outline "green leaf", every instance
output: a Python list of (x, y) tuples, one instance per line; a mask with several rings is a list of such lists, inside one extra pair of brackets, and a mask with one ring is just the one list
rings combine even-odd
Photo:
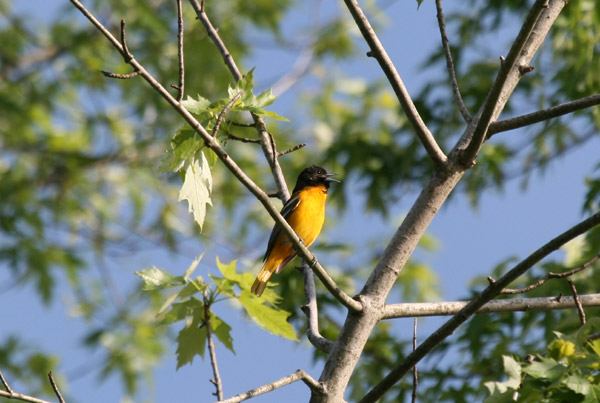
[(182, 101), (182, 105), (191, 113), (196, 114), (200, 114), (210, 106), (211, 102), (207, 99), (197, 94), (197, 99), (194, 99), (189, 96), (184, 100)]
[(211, 311), (211, 329), (215, 336), (222, 342), (225, 347), (235, 354), (235, 351), (233, 345), (233, 340), (231, 334), (231, 327), (225, 322)]
[(169, 324), (185, 319), (189, 317), (193, 317), (202, 318), (202, 315), (204, 315), (204, 307), (203, 303), (199, 300), (192, 297), (185, 301), (172, 304), (170, 310), (164, 314), (164, 315), (161, 319), (161, 324)]
[(155, 267), (148, 269), (141, 270), (133, 273), (141, 277), (145, 284), (143, 288), (146, 291), (164, 288), (171, 287), (179, 285), (183, 285), (184, 283), (181, 277), (176, 277), (163, 270)]
[(527, 366), (523, 367), (522, 371), (531, 376), (535, 378), (544, 378), (549, 380), (553, 382), (559, 379), (568, 369), (553, 359), (544, 357), (542, 357)]
[(206, 212), (206, 204), (212, 205), (210, 197), (212, 190), (212, 177), (208, 163), (202, 152), (202, 167), (194, 158), (186, 171), (184, 182), (179, 195), (178, 201), (187, 200), (189, 205), (189, 212), (192, 212), (195, 220), (202, 230)]
[(291, 314), (289, 312), (274, 308), (263, 303), (261, 298), (259, 298), (244, 289), (239, 297), (239, 300), (250, 317), (261, 327), (265, 330), (275, 335), (281, 336), (293, 340), (298, 340), (294, 329), (287, 319)]
[(195, 131), (187, 125), (184, 125), (175, 133), (170, 143), (171, 150), (162, 161), (158, 171), (160, 173), (169, 173), (179, 171), (183, 166), (184, 161), (195, 154), (202, 146)]
[(199, 327), (197, 320), (190, 320), (187, 326), (180, 331), (176, 339), (178, 346), (176, 351), (177, 359), (177, 369), (187, 364), (191, 364), (195, 356), (200, 355), (203, 359), (206, 345), (206, 339), (207, 333), (205, 327)]
[(516, 390), (519, 389), (521, 382), (521, 367), (517, 361), (510, 356), (502, 355), (504, 370), (508, 376), (507, 380), (503, 382), (485, 382), (484, 385), (490, 392), (490, 396), (483, 401), (486, 403), (492, 403), (513, 401), (513, 395)]
[(582, 377), (574, 375), (571, 375), (564, 379), (562, 383), (563, 383), (571, 390), (578, 394), (587, 395), (591, 389), (591, 385), (589, 381)]

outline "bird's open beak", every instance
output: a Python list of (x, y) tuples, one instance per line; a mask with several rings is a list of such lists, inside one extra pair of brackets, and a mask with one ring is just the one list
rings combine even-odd
[(338, 174), (332, 173), (324, 175), (326, 176), (325, 181), (328, 182), (334, 182), (341, 183), (341, 181), (337, 179), (333, 178), (333, 176), (338, 176)]

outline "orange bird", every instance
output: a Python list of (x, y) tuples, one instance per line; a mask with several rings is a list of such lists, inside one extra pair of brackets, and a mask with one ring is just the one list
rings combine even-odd
[[(313, 243), (320, 233), (324, 222), (326, 200), (330, 182), (340, 182), (331, 177), (337, 175), (327, 173), (325, 169), (313, 165), (303, 170), (299, 175), (292, 195), (281, 210), (281, 214), (307, 247)], [(271, 233), (264, 259), (264, 264), (251, 288), (251, 292), (260, 297), (273, 273), (279, 273), (296, 255), (291, 242), (282, 230), (281, 226), (276, 223)]]

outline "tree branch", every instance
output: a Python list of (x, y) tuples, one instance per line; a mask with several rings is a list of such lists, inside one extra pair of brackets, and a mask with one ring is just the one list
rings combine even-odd
[[(362, 304), (351, 298), (342, 290), (336, 284), (317, 261), (315, 257), (309, 250), (271, 202), (268, 196), (259, 186), (254, 183), (221, 146), (206, 130), (189, 111), (182, 106), (130, 53), (129, 64), (139, 71), (141, 76), (170, 104), (201, 137), (207, 147), (214, 151), (217, 156), (236, 178), (256, 197), (276, 223), (280, 225), (284, 233), (292, 243), (295, 250), (299, 256), (307, 262), (324, 284), (329, 291), (345, 306), (354, 312), (362, 311)], [(82, 4), (79, 0), (70, 0), (73, 5), (102, 33), (117, 50), (123, 54), (124, 50), (121, 44)]]
[(302, 271), (304, 279), (304, 285), (306, 300), (305, 305), (301, 307), (308, 320), (307, 333), (307, 337), (312, 345), (325, 352), (330, 353), (333, 342), (323, 337), (319, 332), (318, 319), (318, 309), (315, 284), (314, 279), (313, 272), (306, 262), (304, 262), (300, 268)]
[(59, 403), (65, 403), (65, 401), (61, 394), (55, 381), (51, 371), (48, 373), (48, 377), (53, 390), (55, 393), (59, 401)]
[(216, 389), (216, 393), (212, 393), (217, 396), (217, 399), (222, 400), (223, 398), (222, 379), (221, 381), (220, 373), (218, 367), (214, 341), (213, 340), (210, 320), (211, 310), (210, 304), (205, 294), (204, 299), (204, 312), (205, 316), (203, 325), (206, 327), (206, 336), (208, 344), (208, 348), (210, 356), (211, 364), (213, 370), (214, 378), (210, 380), (214, 385)]
[(600, 94), (598, 94), (565, 103), (559, 105), (535, 112), (491, 123), (488, 130), (487, 139), (491, 138), (494, 134), (523, 127), (561, 116), (583, 109), (600, 104)]
[[(6, 390), (0, 390), (0, 397), (5, 397), (3, 398), (9, 399), (18, 400), (31, 403), (51, 403), (51, 402), (44, 400), (31, 396), (15, 392), (9, 385), (0, 370), (0, 381)], [(64, 400), (60, 401), (64, 403)]]
[[(272, 172), (279, 194), (280, 200), (284, 203), (291, 197), (282, 171), (277, 158), (277, 150), (273, 151), (274, 146), (269, 136), (264, 119), (257, 115), (252, 113), (252, 117), (261, 140), (260, 144)], [(202, 23), (213, 42), (222, 56), (226, 65), (237, 82), (243, 77), (237, 66), (233, 57), (227, 48), (204, 10), (203, 4), (199, 4), (197, 0), (190, 0), (190, 3), (194, 9), (198, 18)]]
[(227, 399), (215, 403), (237, 403), (248, 399), (257, 396), (267, 393), (279, 388), (301, 380), (313, 391), (319, 393), (323, 393), (323, 385), (318, 382), (304, 371), (302, 370), (297, 370), (296, 372), (273, 382)]
[(577, 292), (576, 288), (572, 280), (569, 279), (568, 282), (571, 290), (573, 294), (573, 298), (579, 314), (581, 323), (583, 326), (586, 322), (586, 319), (585, 312), (584, 312), (581, 299)]
[(178, 92), (177, 100), (179, 102), (183, 101), (185, 80), (184, 57), (184, 50), (183, 46), (184, 38), (184, 30), (182, 10), (182, 0), (176, 0), (177, 10), (178, 32), (177, 36), (178, 40), (178, 45), (179, 79), (177, 88)]
[(446, 29), (445, 18), (443, 12), (441, 0), (436, 0), (437, 16), (441, 37), (443, 47), (446, 59), (447, 68), (453, 91), (454, 97), (460, 112), (466, 122), (470, 122), (472, 118), (464, 103), (463, 99), (461, 95), (456, 76), (454, 64), (448, 39)]
[[(418, 371), (417, 366), (416, 364), (413, 368), (413, 385), (411, 397), (411, 401), (412, 403), (416, 403), (417, 399), (418, 377)], [(416, 350), (417, 346), (417, 320), (416, 316), (413, 320), (413, 351)]]
[(472, 300), (454, 316), (432, 334), (414, 351), (410, 354), (362, 399), (359, 403), (367, 403), (376, 401), (399, 380), (417, 363), (440, 343), (449, 336), (463, 323), (489, 301), (499, 295), (503, 288), (519, 277), (545, 257), (576, 237), (586, 232), (600, 224), (600, 213), (597, 213), (576, 225), (550, 241), (527, 257), (494, 283), (489, 285), (484, 291)]
[[(555, 296), (547, 297), (525, 298), (514, 298), (508, 299), (492, 300), (486, 303), (477, 310), (474, 314), (484, 314), (506, 312), (555, 310), (576, 308), (576, 304), (574, 300), (563, 296), (559, 298)], [(390, 304), (385, 307), (382, 319), (388, 319), (412, 317), (443, 316), (448, 316), (457, 314), (466, 307), (469, 301), (445, 301), (447, 302), (423, 303), (408, 303)], [(582, 305), (586, 307), (595, 307), (600, 306), (600, 294), (590, 294), (580, 296)]]
[(344, 0), (345, 3), (371, 50), (366, 55), (372, 56), (377, 60), (391, 85), (407, 117), (416, 133), (429, 155), (437, 166), (445, 164), (447, 158), (435, 140), (433, 135), (423, 121), (410, 96), (399, 74), (365, 15), (356, 0)]
[(564, 0), (553, 0), (550, 5), (548, 0), (537, 0), (531, 9), (507, 56), (502, 62), (496, 79), (483, 105), (478, 113), (477, 123), (467, 146), (461, 154), (461, 163), (466, 166), (471, 166), (474, 162), (477, 154), (486, 139), (486, 134), (491, 121), (495, 119), (501, 112), (521, 77), (523, 73), (518, 67), (523, 66), (528, 66), (534, 54), (541, 45), (553, 23), (565, 4)]
[(240, 98), (243, 94), (245, 92), (241, 90), (232, 98), (219, 114), (212, 132), (212, 136), (214, 137), (216, 136), (224, 118), (229, 111), (233, 106)]
[[(532, 290), (541, 286), (550, 279), (557, 278), (563, 278), (571, 276), (583, 270), (591, 265), (600, 258), (600, 253), (599, 253), (587, 262), (578, 267), (563, 273), (556, 273), (550, 272), (533, 284), (526, 287), (515, 289), (506, 288), (501, 291), (501, 294), (515, 294), (524, 293)], [(496, 281), (490, 276), (487, 280), (491, 283)]]

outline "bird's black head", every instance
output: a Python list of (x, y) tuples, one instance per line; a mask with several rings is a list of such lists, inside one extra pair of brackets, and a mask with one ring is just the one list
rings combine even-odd
[(293, 192), (298, 191), (306, 187), (322, 185), (328, 190), (330, 182), (341, 182), (331, 177), (337, 175), (328, 173), (325, 169), (314, 165), (311, 166), (306, 168), (299, 175)]

